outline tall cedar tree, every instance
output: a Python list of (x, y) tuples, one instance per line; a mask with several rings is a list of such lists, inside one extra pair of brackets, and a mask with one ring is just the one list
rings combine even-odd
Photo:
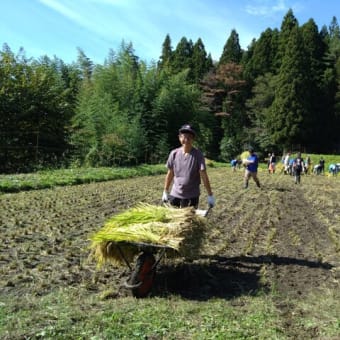
[(162, 45), (162, 51), (158, 65), (159, 69), (163, 69), (170, 66), (172, 60), (173, 54), (171, 43), (171, 39), (169, 34), (167, 34), (165, 39)]
[(278, 41), (279, 33), (277, 29), (272, 30), (268, 28), (261, 34), (259, 39), (254, 45), (252, 57), (249, 61), (246, 66), (246, 73), (253, 79), (260, 75), (263, 75), (267, 73), (275, 73), (276, 69), (274, 63), (278, 50)]
[(334, 134), (332, 139), (334, 148), (336, 149), (340, 148), (340, 144), (338, 128), (334, 128), (340, 126), (340, 29), (336, 18), (333, 16), (329, 30), (329, 49), (327, 55), (327, 62), (328, 60), (327, 68), (325, 72), (325, 79), (327, 79), (325, 91), (325, 97), (329, 99), (330, 103), (331, 111), (333, 118), (331, 121), (333, 128), (332, 130)]
[[(173, 52), (173, 56), (171, 64), (171, 68), (173, 73), (175, 74), (180, 72), (184, 70), (184, 69), (188, 69), (190, 70), (192, 66), (193, 44), (192, 40), (187, 40), (187, 38), (186, 37), (182, 37), (180, 41), (177, 45), (175, 51)], [(193, 79), (193, 77), (192, 72), (189, 72), (189, 79)]]
[(284, 57), (288, 41), (290, 37), (292, 29), (296, 27), (298, 27), (298, 22), (294, 15), (292, 10), (290, 8), (284, 17), (283, 20), (281, 24), (281, 29), (279, 35), (278, 48), (278, 52), (276, 55), (276, 59), (273, 61), (276, 68), (277, 69), (279, 69), (281, 65), (283, 57)]
[(307, 118), (311, 109), (311, 101), (309, 87), (310, 77), (306, 68), (305, 57), (303, 46), (303, 42), (299, 28), (296, 26), (291, 30), (278, 76), (277, 86), (275, 94), (275, 98), (268, 119), (268, 128), (272, 135), (273, 141), (279, 145), (290, 148), (295, 147), (306, 142), (306, 131), (309, 127)]
[(251, 123), (251, 125), (248, 130), (250, 140), (252, 140), (259, 146), (261, 150), (278, 152), (281, 149), (273, 142), (271, 134), (267, 126), (268, 111), (271, 107), (275, 97), (276, 78), (277, 77), (270, 73), (266, 73), (265, 75), (261, 75), (256, 78), (254, 86), (252, 88), (252, 96), (246, 101), (247, 110), (247, 114)]
[[(305, 118), (304, 122), (306, 135), (306, 142), (309, 149), (318, 149), (320, 144), (324, 142), (326, 136), (322, 134), (319, 127), (322, 126), (326, 127), (330, 121), (329, 112), (326, 107), (322, 93), (322, 75), (324, 71), (324, 64), (322, 63), (322, 59), (325, 52), (325, 47), (321, 36), (318, 31), (318, 28), (313, 19), (311, 19), (301, 27), (303, 41), (305, 62), (305, 71), (309, 76), (310, 80), (308, 84), (308, 89), (310, 100), (310, 105), (308, 114)], [(320, 136), (320, 138), (315, 138), (316, 134)]]
[(239, 41), (239, 36), (235, 29), (234, 28), (231, 32), (231, 33), (224, 46), (222, 54), (219, 61), (219, 64), (236, 63), (236, 64), (240, 63), (240, 62), (242, 58), (242, 50)]
[(203, 77), (212, 67), (212, 63), (211, 58), (209, 59), (206, 52), (205, 47), (201, 39), (199, 38), (193, 47), (193, 51), (191, 60), (192, 74), (194, 83), (198, 84), (199, 82)]

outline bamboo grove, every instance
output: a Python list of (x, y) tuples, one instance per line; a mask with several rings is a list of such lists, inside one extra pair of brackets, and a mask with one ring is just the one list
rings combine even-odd
[(332, 18), (329, 26), (318, 28), (313, 19), (300, 25), (290, 9), (283, 18), (280, 29), (267, 29), (244, 50), (240, 48), (238, 32), (233, 29), (225, 43), (221, 57), (217, 62), (206, 51), (202, 40), (193, 41), (183, 37), (174, 49), (169, 34), (165, 38), (158, 61), (145, 62), (135, 55), (132, 43), (122, 43), (118, 51), (110, 50), (103, 64), (94, 64), (80, 48), (77, 61), (69, 65), (56, 57), (27, 58), (23, 48), (15, 54), (5, 42), (0, 53), (0, 173), (25, 172), (48, 167), (89, 166), (126, 166), (147, 163), (164, 163), (170, 149), (177, 145), (177, 132), (180, 125), (190, 121), (198, 131), (197, 146), (211, 159), (227, 161), (241, 152), (246, 144), (252, 144), (261, 155), (271, 151), (300, 150), (306, 152), (332, 153), (340, 151), (340, 30), (336, 17)]

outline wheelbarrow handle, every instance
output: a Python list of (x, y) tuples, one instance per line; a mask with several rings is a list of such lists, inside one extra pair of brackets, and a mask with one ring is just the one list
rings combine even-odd
[(207, 216), (211, 210), (212, 208), (212, 206), (208, 206), (210, 207), (206, 210), (196, 209), (195, 211), (196, 215), (198, 215), (202, 217), (207, 217)]

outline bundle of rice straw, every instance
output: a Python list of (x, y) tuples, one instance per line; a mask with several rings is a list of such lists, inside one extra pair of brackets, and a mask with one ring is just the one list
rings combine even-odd
[(176, 255), (191, 258), (197, 256), (203, 239), (206, 219), (195, 214), (195, 210), (191, 207), (181, 209), (164, 206), (158, 206), (140, 203), (136, 207), (129, 209), (122, 213), (111, 217), (98, 232), (91, 236), (91, 247), (93, 250), (93, 254), (99, 266), (107, 262), (119, 266), (125, 264), (121, 251), (127, 261), (131, 262), (138, 253), (148, 245), (155, 251), (157, 249), (151, 247), (166, 247), (167, 255), (172, 256)]

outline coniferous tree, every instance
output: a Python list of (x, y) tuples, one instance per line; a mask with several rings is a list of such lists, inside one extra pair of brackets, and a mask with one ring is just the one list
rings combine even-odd
[(329, 28), (328, 50), (326, 54), (326, 67), (324, 75), (324, 93), (326, 94), (326, 98), (332, 98), (329, 102), (331, 117), (329, 125), (333, 127), (331, 137), (329, 134), (327, 139), (335, 149), (340, 147), (340, 139), (338, 129), (339, 124), (340, 126), (340, 30), (337, 19), (336, 17), (333, 17)]
[(239, 36), (235, 29), (234, 28), (231, 32), (231, 33), (224, 46), (222, 54), (219, 61), (220, 64), (234, 63), (239, 64), (242, 58), (242, 50), (239, 41)]
[[(323, 137), (321, 137), (319, 126), (325, 126), (329, 120), (329, 111), (326, 109), (324, 99), (322, 93), (322, 83), (323, 65), (322, 60), (325, 50), (325, 46), (321, 36), (318, 31), (318, 28), (313, 19), (311, 19), (301, 27), (303, 41), (305, 72), (309, 77), (308, 87), (307, 89), (311, 103), (304, 121), (306, 136), (305, 136), (308, 146), (315, 149), (319, 145), (323, 144)], [(320, 138), (315, 139), (315, 135), (319, 134)]]
[(207, 57), (206, 65), (208, 72), (214, 67), (214, 62), (212, 58), (211, 53), (209, 53)]
[(274, 63), (277, 69), (279, 69), (281, 65), (282, 61), (283, 56), (284, 57), (287, 45), (290, 38), (291, 33), (293, 29), (299, 26), (298, 22), (294, 15), (292, 10), (290, 8), (284, 17), (282, 22), (278, 40), (278, 52), (276, 56), (276, 61), (275, 59)]
[(87, 57), (84, 51), (80, 48), (78, 48), (78, 53), (77, 64), (79, 67), (79, 68), (81, 71), (83, 79), (89, 81), (91, 78), (94, 66), (93, 62)]
[(269, 112), (267, 119), (267, 125), (274, 143), (281, 147), (290, 147), (299, 145), (306, 142), (306, 131), (309, 127), (306, 118), (311, 109), (310, 107), (311, 103), (309, 88), (310, 77), (306, 72), (305, 59), (303, 47), (303, 42), (299, 28), (296, 26), (291, 29), (278, 76), (274, 102)]
[(279, 34), (278, 30), (273, 30), (268, 28), (261, 34), (259, 39), (254, 43), (253, 48), (253, 52), (250, 61), (246, 66), (246, 71), (249, 76), (253, 79), (260, 75), (263, 75), (267, 73), (274, 73), (277, 71), (274, 63), (278, 50), (278, 40)]
[(171, 39), (169, 34), (167, 34), (165, 39), (162, 45), (162, 52), (158, 65), (160, 69), (164, 68), (169, 67), (170, 63), (171, 65), (173, 50), (172, 52)]
[(259, 146), (261, 150), (277, 150), (277, 147), (271, 137), (270, 124), (268, 127), (268, 116), (275, 97), (276, 81), (277, 77), (270, 73), (266, 73), (265, 75), (258, 76), (252, 89), (252, 96), (247, 100), (246, 105), (248, 110), (247, 115), (248, 113), (249, 121), (253, 124), (247, 129), (251, 140), (252, 140)]
[[(193, 44), (192, 40), (187, 41), (187, 38), (183, 37), (182, 37), (180, 41), (177, 45), (175, 51), (173, 52), (171, 66), (173, 73), (178, 73), (186, 69), (190, 69), (192, 66)], [(189, 74), (189, 79), (193, 79), (192, 74)]]
[(197, 85), (199, 82), (207, 72), (211, 69), (211, 65), (210, 61), (207, 57), (207, 53), (206, 53), (204, 45), (201, 39), (199, 38), (195, 44), (193, 46), (192, 58), (191, 60), (193, 80)]

